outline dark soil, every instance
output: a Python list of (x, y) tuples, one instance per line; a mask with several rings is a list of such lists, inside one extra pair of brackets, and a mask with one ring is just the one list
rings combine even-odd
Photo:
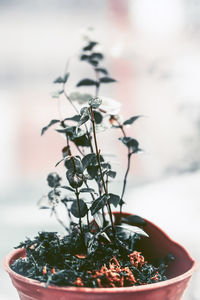
[[(75, 229), (71, 234), (61, 237), (55, 232), (41, 232), (32, 240), (29, 239), (19, 245), (17, 248), (24, 247), (26, 250), (26, 258), (20, 258), (11, 265), (12, 270), (26, 277), (35, 279), (41, 282), (46, 282), (46, 287), (50, 284), (61, 286), (67, 286), (102, 287), (124, 287), (136, 285), (150, 284), (166, 280), (167, 278), (165, 274), (167, 266), (173, 256), (169, 255), (161, 261), (159, 265), (155, 266), (145, 260), (141, 253), (134, 249), (133, 244), (133, 240), (124, 242), (117, 237), (109, 242), (102, 237), (95, 241), (92, 246), (92, 251), (90, 248), (90, 254), (87, 254), (87, 249), (83, 246), (83, 241)], [(132, 246), (130, 249), (130, 242)], [(136, 235), (135, 240), (138, 238)]]

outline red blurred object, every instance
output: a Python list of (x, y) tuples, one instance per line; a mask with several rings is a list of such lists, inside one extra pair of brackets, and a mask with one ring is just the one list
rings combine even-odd
[[(21, 257), (25, 257), (25, 249), (18, 249), (13, 251), (7, 255), (4, 261), (4, 268), (9, 274), (13, 283), (19, 294), (21, 300), (41, 300), (45, 299), (52, 300), (63, 300), (68, 299), (73, 300), (77, 299), (98, 300), (110, 300), (114, 299), (119, 300), (127, 300), (131, 299), (138, 300), (180, 300), (187, 286), (190, 279), (196, 268), (196, 263), (182, 246), (170, 239), (162, 230), (152, 223), (146, 220), (147, 224), (144, 230), (149, 234), (149, 238), (145, 238), (141, 239), (136, 250), (140, 250), (147, 260), (150, 261), (153, 259), (163, 259), (168, 253), (172, 253), (176, 258), (169, 266), (167, 275), (169, 279), (165, 281), (148, 285), (119, 288), (95, 288), (73, 287), (65, 287), (49, 286), (48, 288), (44, 288), (44, 284), (32, 279), (27, 278), (20, 275), (11, 270), (10, 266), (12, 262)], [(115, 217), (118, 218), (119, 214), (114, 212)], [(131, 214), (124, 213), (123, 216), (127, 216)]]

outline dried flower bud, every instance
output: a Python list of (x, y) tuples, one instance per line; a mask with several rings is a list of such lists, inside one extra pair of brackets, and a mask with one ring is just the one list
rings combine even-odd
[(49, 174), (47, 178), (48, 184), (50, 187), (55, 188), (59, 186), (60, 184), (61, 177), (55, 172), (53, 172)]

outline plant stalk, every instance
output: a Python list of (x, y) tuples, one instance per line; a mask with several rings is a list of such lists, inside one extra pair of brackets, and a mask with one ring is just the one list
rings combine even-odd
[(80, 215), (81, 215), (80, 205), (79, 192), (77, 187), (75, 193), (76, 195), (78, 207), (79, 219), (79, 225), (81, 233), (82, 238), (83, 236), (83, 234), (82, 223)]
[[(77, 188), (76, 189), (75, 193), (77, 200), (78, 209), (79, 217), (79, 225), (81, 233), (81, 236), (83, 236), (82, 223), (80, 215), (81, 215), (80, 206), (79, 192)], [(69, 144), (69, 140), (67, 135), (66, 133), (67, 145), (69, 148), (69, 153), (71, 157), (71, 159), (73, 166), (74, 171), (76, 174), (76, 166), (74, 161), (74, 157), (71, 154), (71, 152)]]
[[(92, 107), (90, 106), (89, 110), (91, 117), (92, 125), (93, 129), (93, 133), (95, 145), (96, 152), (98, 164), (100, 172), (101, 179), (104, 190), (106, 195), (108, 195), (108, 193), (104, 179), (102, 170), (101, 165), (100, 156), (97, 142), (95, 126), (95, 121)], [(113, 234), (115, 233), (113, 220), (112, 215), (112, 213), (109, 198), (107, 203), (108, 209), (108, 211), (112, 227)]]
[(130, 168), (131, 155), (133, 154), (129, 153), (128, 156), (128, 160), (126, 172), (124, 178), (122, 191), (121, 195), (120, 204), (120, 220), (122, 216), (122, 209), (123, 201), (123, 197), (125, 192), (127, 180), (128, 175)]
[[(66, 98), (70, 103), (74, 109), (77, 114), (79, 114), (79, 110), (77, 108), (74, 104), (73, 102), (67, 93), (66, 93), (65, 89), (65, 85), (64, 83), (63, 88), (64, 94)], [(89, 132), (88, 129), (87, 125), (85, 123), (86, 134), (88, 138), (90, 146), (91, 152), (92, 153), (94, 152), (93, 149), (91, 141), (91, 137)]]
[[(123, 199), (126, 187), (127, 179), (130, 168), (131, 156), (132, 155), (130, 150), (128, 147), (128, 158), (127, 167), (124, 178), (123, 183), (122, 191), (121, 195), (120, 204), (120, 219), (121, 221), (122, 213)], [(116, 120), (122, 132), (124, 137), (126, 137), (126, 133), (124, 129), (124, 126), (117, 120)]]

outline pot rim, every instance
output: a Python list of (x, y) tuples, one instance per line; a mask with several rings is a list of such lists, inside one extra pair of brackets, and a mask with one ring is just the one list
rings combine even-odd
[[(185, 252), (192, 264), (191, 268), (189, 270), (182, 274), (173, 278), (161, 282), (150, 284), (143, 285), (139, 286), (126, 287), (108, 288), (101, 288), (79, 287), (62, 287), (51, 285), (48, 286), (48, 289), (56, 291), (59, 290), (65, 292), (75, 292), (73, 293), (81, 292), (79, 293), (85, 292), (94, 294), (97, 293), (125, 293), (134, 292), (142, 290), (153, 290), (157, 288), (161, 288), (169, 285), (174, 284), (191, 277), (193, 273), (197, 270), (198, 266), (197, 262), (193, 259), (185, 248), (178, 243), (171, 239), (166, 233), (153, 223), (148, 220), (144, 219), (146, 221), (151, 225), (152, 225), (157, 229), (171, 242)], [(10, 265), (13, 259), (13, 256), (24, 252), (24, 248), (20, 248), (11, 251), (4, 259), (3, 264), (4, 269), (7, 271), (10, 276), (17, 280), (40, 288), (45, 286), (45, 283), (37, 281), (38, 280), (28, 278), (17, 273), (13, 271), (10, 267)], [(115, 215), (120, 214), (117, 212), (112, 213)], [(126, 215), (131, 215), (133, 214), (127, 213), (123, 213)]]

